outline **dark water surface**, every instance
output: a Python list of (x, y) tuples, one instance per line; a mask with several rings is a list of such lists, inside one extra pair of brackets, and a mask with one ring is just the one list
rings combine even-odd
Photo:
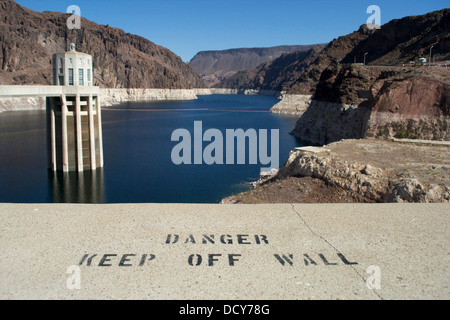
[[(272, 114), (267, 111), (279, 100), (271, 97), (234, 95), (209, 95), (192, 101), (135, 103), (112, 108), (105, 108), (102, 112), (105, 165), (103, 169), (91, 172), (62, 174), (47, 171), (46, 133), (45, 111), (26, 111), (6, 112), (0, 114), (0, 202), (25, 203), (50, 203), (54, 202), (85, 203), (216, 203), (225, 197), (248, 189), (248, 182), (258, 179), (262, 164), (252, 165), (248, 164), (248, 156), (245, 165), (176, 165), (172, 163), (171, 154), (173, 148), (179, 142), (171, 142), (172, 131), (181, 128), (189, 130), (193, 138), (194, 121), (202, 121), (203, 132), (210, 128), (220, 129), (224, 137), (224, 147), (226, 129), (267, 129), (269, 133), (271, 129), (280, 129), (280, 166), (286, 160), (290, 150), (302, 144), (288, 133), (294, 128), (297, 118)], [(210, 143), (204, 141), (203, 148)]]

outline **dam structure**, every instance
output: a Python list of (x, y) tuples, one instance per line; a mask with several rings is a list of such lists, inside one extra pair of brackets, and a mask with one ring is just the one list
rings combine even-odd
[(80, 172), (102, 168), (104, 164), (100, 94), (100, 88), (93, 85), (93, 61), (92, 56), (75, 50), (75, 45), (71, 44), (68, 52), (54, 54), (52, 59), (53, 67), (53, 86), (32, 85), (24, 86), (0, 86), (0, 97), (18, 98), (23, 97), (46, 97), (48, 168), (53, 171), (61, 171), (65, 172), (76, 171)]
[(60, 170), (65, 172), (74, 171), (94, 170), (103, 166), (103, 148), (101, 122), (101, 109), (99, 95), (99, 88), (93, 86), (93, 67), (92, 56), (84, 53), (76, 52), (74, 44), (71, 44), (70, 52), (53, 54), (53, 84), (62, 87), (62, 92), (60, 96), (47, 97), (47, 128), (49, 160), (49, 168), (55, 171)]

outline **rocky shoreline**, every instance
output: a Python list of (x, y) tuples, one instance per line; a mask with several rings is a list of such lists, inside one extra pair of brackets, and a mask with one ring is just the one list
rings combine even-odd
[[(100, 97), (102, 107), (107, 107), (129, 102), (159, 101), (178, 100), (196, 100), (198, 95), (211, 94), (209, 90), (205, 89), (148, 89), (130, 88), (126, 89), (100, 88)], [(46, 110), (46, 102), (45, 98), (39, 97), (22, 97), (18, 98), (6, 97), (0, 97), (0, 111), (12, 111), (35, 110)]]
[[(221, 203), (248, 203), (253, 202), (264, 203), (270, 198), (270, 202), (277, 202), (276, 193), (300, 193), (304, 190), (288, 190), (291, 184), (288, 180), (294, 177), (309, 177), (320, 180), (335, 191), (344, 190), (347, 196), (357, 202), (400, 203), (398, 202), (446, 203), (450, 202), (450, 186), (448, 182), (450, 175), (450, 144), (443, 143), (439, 145), (410, 143), (401, 143), (387, 140), (371, 139), (363, 140), (345, 140), (322, 147), (309, 147), (297, 148), (291, 152), (288, 159), (278, 171), (270, 176), (263, 177), (255, 183), (252, 191), (224, 199)], [(258, 188), (265, 187), (265, 195), (258, 194)], [(311, 191), (321, 193), (323, 189)], [(278, 198), (284, 198), (280, 194)], [(295, 202), (293, 197), (290, 201)]]
[[(273, 96), (277, 97), (281, 94), (277, 91), (267, 90), (247, 90), (211, 88), (181, 89), (160, 89), (150, 88), (146, 89), (138, 88), (129, 88), (125, 89), (117, 88), (100, 88), (100, 97), (102, 107), (108, 107), (130, 102), (163, 101), (181, 101), (194, 100), (203, 95), (222, 94), (237, 94), (250, 95)], [(0, 112), (9, 111), (41, 110), (45, 110), (46, 106), (46, 100), (42, 97), (22, 97), (18, 98), (6, 97), (0, 97)]]

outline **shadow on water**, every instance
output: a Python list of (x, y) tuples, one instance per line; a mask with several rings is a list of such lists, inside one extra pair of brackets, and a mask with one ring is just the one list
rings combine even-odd
[(57, 172), (49, 171), (48, 175), (50, 191), (50, 196), (53, 203), (92, 203), (97, 204), (105, 203), (104, 180), (104, 174), (103, 169), (98, 169), (94, 171), (85, 171), (80, 173), (76, 172)]

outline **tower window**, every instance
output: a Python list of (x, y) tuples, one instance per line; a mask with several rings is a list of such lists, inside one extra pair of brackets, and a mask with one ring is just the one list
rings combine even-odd
[(81, 67), (79, 70), (79, 85), (82, 86), (84, 85), (84, 71)]
[(69, 75), (69, 83), (67, 84), (71, 85), (74, 85), (74, 81), (73, 76), (74, 76), (73, 72), (73, 68), (69, 68), (68, 71), (69, 73), (68, 77)]

